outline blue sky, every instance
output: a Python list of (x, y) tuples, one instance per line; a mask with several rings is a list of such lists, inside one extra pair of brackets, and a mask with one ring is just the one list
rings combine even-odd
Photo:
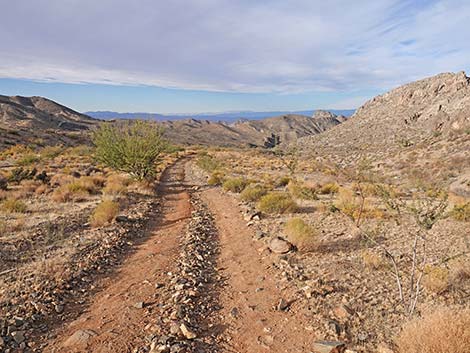
[(2, 43), (0, 47), (0, 95), (42, 95), (81, 111), (93, 110), (138, 111), (167, 113), (206, 112), (237, 110), (298, 110), (318, 108), (356, 108), (370, 98), (404, 83), (443, 72), (467, 70), (470, 63), (470, 25), (470, 2), (463, 0), (432, 1), (416, 0), (333, 0), (329, 1), (303, 0), (232, 1), (228, 0), (34, 0), (0, 0), (3, 15), (0, 24)]

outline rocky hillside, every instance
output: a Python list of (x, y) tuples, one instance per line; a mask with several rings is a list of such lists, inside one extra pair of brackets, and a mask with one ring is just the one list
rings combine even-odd
[(54, 144), (61, 143), (70, 144), (81, 137), (83, 131), (88, 129), (95, 124), (97, 120), (77, 112), (48, 99), (40, 97), (23, 97), (17, 96), (9, 97), (0, 95), (0, 147), (22, 143), (35, 143)]
[[(210, 145), (240, 147), (251, 146), (264, 146), (270, 137), (274, 136), (276, 141), (285, 142), (292, 142), (298, 138), (320, 133), (342, 122), (346, 118), (324, 111), (318, 111), (311, 117), (300, 115), (286, 115), (258, 120), (244, 120), (233, 123), (191, 119), (158, 122), (165, 130), (166, 137), (174, 143), (185, 145)], [(73, 144), (77, 141), (83, 142), (87, 135), (87, 130), (91, 127), (96, 125), (99, 121), (42, 97), (14, 97), (0, 96), (0, 148), (18, 144), (48, 144), (52, 145), (60, 143), (68, 145)]]
[(219, 145), (222, 146), (264, 146), (269, 138), (276, 136), (280, 142), (292, 142), (302, 137), (318, 134), (327, 130), (341, 123), (346, 118), (324, 111), (318, 111), (311, 117), (300, 115), (286, 115), (259, 120), (244, 120), (231, 124), (220, 122), (213, 122), (205, 120), (199, 120), (191, 119), (176, 121), (171, 121), (160, 123), (165, 127), (165, 132), (169, 139), (178, 143), (183, 144)]
[(461, 174), (466, 165), (470, 165), (470, 78), (463, 72), (458, 73), (445, 73), (405, 85), (372, 99), (359, 108), (355, 114), (341, 125), (320, 135), (308, 137), (301, 140), (303, 150), (329, 157), (341, 165), (347, 165), (364, 158), (391, 169), (409, 169), (411, 164), (414, 168), (436, 174), (449, 173)]

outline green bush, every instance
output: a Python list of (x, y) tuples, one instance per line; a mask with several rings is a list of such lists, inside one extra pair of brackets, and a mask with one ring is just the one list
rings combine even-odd
[(451, 215), (455, 220), (460, 221), (469, 222), (470, 220), (470, 202), (467, 203), (454, 206), (451, 212)]
[(220, 167), (220, 164), (218, 160), (204, 152), (198, 156), (196, 163), (200, 168), (209, 173), (213, 172)]
[(241, 199), (244, 201), (251, 202), (258, 201), (262, 196), (266, 195), (267, 191), (265, 187), (261, 185), (257, 184), (251, 184), (253, 185), (248, 185), (241, 193)]
[(285, 223), (284, 232), (287, 236), (290, 241), (300, 250), (312, 250), (317, 245), (318, 241), (317, 237), (318, 235), (317, 230), (313, 227), (300, 218), (292, 218)]
[(162, 135), (163, 131), (153, 123), (146, 121), (133, 121), (135, 122), (109, 123), (105, 123), (93, 132), (92, 137), (93, 142), (96, 148), (95, 153), (97, 159), (104, 164), (118, 171), (129, 173), (130, 175), (139, 180), (149, 179), (155, 175), (156, 169), (156, 165), (161, 155), (167, 149), (167, 144)]
[(248, 183), (246, 179), (239, 177), (235, 178), (230, 178), (226, 180), (223, 184), (223, 186), (224, 190), (233, 192), (238, 193), (242, 192), (244, 190)]
[(35, 163), (39, 161), (40, 161), (40, 159), (38, 155), (31, 153), (23, 156), (22, 157), (22, 158), (18, 160), (17, 164), (21, 166), (27, 166)]
[(258, 203), (258, 209), (263, 212), (270, 214), (280, 214), (284, 213), (295, 212), (298, 208), (296, 203), (288, 193), (280, 192), (271, 192), (262, 197)]

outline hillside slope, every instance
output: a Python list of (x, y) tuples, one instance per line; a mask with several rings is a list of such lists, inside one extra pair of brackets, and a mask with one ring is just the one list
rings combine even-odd
[(165, 130), (167, 137), (174, 142), (187, 145), (192, 144), (230, 146), (263, 146), (267, 138), (273, 135), (279, 136), (281, 142), (293, 142), (299, 138), (320, 133), (329, 129), (341, 123), (345, 119), (328, 112), (318, 112), (312, 117), (297, 115), (286, 115), (259, 120), (245, 120), (230, 124), (222, 122), (213, 122), (205, 120), (199, 120), (191, 119), (176, 121), (169, 121), (161, 123)]
[(40, 140), (45, 144), (50, 144), (63, 143), (70, 144), (76, 139), (80, 139), (83, 131), (88, 129), (95, 124), (97, 120), (75, 111), (48, 99), (40, 97), (23, 97), (17, 96), (9, 97), (0, 95), (0, 129), (1, 135), (0, 142), (0, 146), (4, 147), (9, 145), (34, 143)]
[(418, 169), (422, 173), (430, 173), (429, 177), (442, 176), (441, 180), (449, 179), (446, 175), (461, 175), (470, 164), (470, 80), (463, 71), (455, 74), (446, 73), (401, 86), (385, 94), (372, 99), (359, 108), (355, 114), (341, 125), (322, 134), (301, 139), (303, 150), (312, 154), (327, 156), (341, 166), (351, 165), (359, 160), (364, 159), (374, 162), (376, 166), (391, 170), (403, 170), (408, 173), (415, 173)]

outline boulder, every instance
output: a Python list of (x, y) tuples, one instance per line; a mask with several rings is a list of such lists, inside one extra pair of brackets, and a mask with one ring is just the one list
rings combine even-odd
[(282, 254), (289, 252), (292, 248), (292, 244), (288, 242), (288, 241), (284, 239), (279, 237), (274, 237), (269, 243), (269, 248), (273, 253)]

